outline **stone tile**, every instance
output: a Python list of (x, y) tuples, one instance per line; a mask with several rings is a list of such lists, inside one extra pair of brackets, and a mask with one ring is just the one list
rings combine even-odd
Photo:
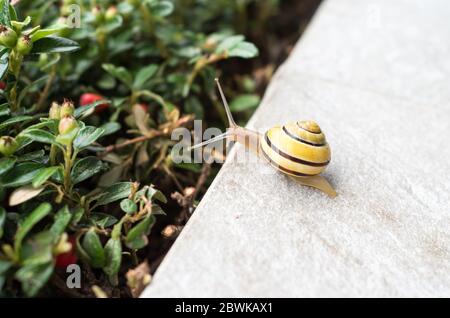
[[(434, 84), (448, 77), (448, 43), (443, 43), (444, 14), (449, 11), (443, 1), (424, 1), (420, 11), (415, 7), (420, 1), (376, 1), (388, 18), (383, 18), (381, 25), (413, 36), (422, 29), (430, 31), (428, 39), (416, 36), (418, 49), (428, 41), (435, 43), (435, 49), (427, 48), (430, 60), (413, 50), (406, 38), (399, 42), (387, 29), (385, 38), (363, 23), (362, 13), (369, 9), (371, 1), (327, 0), (305, 36), (300, 42), (291, 57), (274, 78), (261, 105), (250, 122), (249, 127), (262, 131), (276, 124), (299, 119), (315, 119), (326, 134), (332, 150), (332, 162), (324, 174), (337, 189), (339, 196), (333, 200), (312, 189), (299, 186), (283, 175), (274, 172), (265, 163), (237, 161), (245, 153), (241, 146), (234, 147), (228, 159), (189, 222), (158, 270), (151, 285), (143, 292), (143, 297), (251, 297), (422, 296), (450, 296), (450, 177), (450, 148), (447, 143), (450, 130), (449, 87), (443, 89), (439, 96), (433, 96)], [(380, 37), (357, 50), (357, 42), (377, 33)], [(376, 53), (377, 46), (393, 53), (394, 57)], [(431, 32), (433, 23), (437, 31)]]
[(450, 103), (450, 91), (447, 86), (450, 81), (450, 30), (449, 24), (450, 6), (447, 0), (401, 0), (397, 1), (383, 0), (329, 0), (324, 2), (315, 18), (300, 42), (286, 67), (294, 71), (364, 89), (423, 102), (431, 107), (441, 103)]

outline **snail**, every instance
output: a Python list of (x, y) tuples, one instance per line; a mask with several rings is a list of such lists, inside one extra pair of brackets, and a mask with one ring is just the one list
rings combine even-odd
[(331, 197), (336, 197), (337, 193), (330, 184), (320, 173), (324, 171), (330, 162), (331, 156), (330, 148), (326, 140), (325, 136), (316, 122), (308, 120), (303, 121), (291, 122), (281, 126), (275, 126), (269, 129), (263, 134), (237, 125), (234, 120), (225, 96), (221, 87), (219, 80), (215, 79), (224, 105), (229, 124), (229, 127), (226, 132), (206, 141), (195, 145), (189, 148), (191, 150), (225, 139), (243, 144), (245, 148), (262, 157), (275, 168), (279, 171), (287, 175), (302, 185), (313, 187), (322, 191)]

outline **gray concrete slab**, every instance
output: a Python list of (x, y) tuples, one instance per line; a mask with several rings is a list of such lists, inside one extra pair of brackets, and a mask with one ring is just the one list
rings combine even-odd
[[(190, 220), (161, 265), (142, 297), (323, 297), (450, 296), (450, 147), (447, 139), (450, 134), (450, 63), (450, 26), (444, 15), (450, 16), (450, 1), (394, 1), (326, 0), (290, 58), (278, 71), (248, 127), (263, 131), (275, 124), (300, 119), (314, 119), (320, 124), (331, 146), (332, 162), (325, 173), (340, 195), (333, 200), (312, 189), (301, 187), (279, 173), (275, 173), (265, 164), (235, 161), (244, 151), (241, 146), (234, 147), (227, 161)], [(366, 21), (364, 13), (379, 10), (381, 23)]]

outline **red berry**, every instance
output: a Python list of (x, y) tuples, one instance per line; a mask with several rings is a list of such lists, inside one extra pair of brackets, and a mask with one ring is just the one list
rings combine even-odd
[(77, 262), (76, 247), (76, 241), (75, 237), (69, 237), (68, 241), (70, 242), (72, 246), (70, 251), (57, 255), (56, 260), (55, 266), (58, 268), (62, 269), (66, 269), (69, 265), (78, 263)]
[[(104, 99), (105, 98), (101, 96), (96, 94), (90, 93), (86, 93), (80, 96), (80, 104), (81, 106), (85, 106), (93, 103), (100, 100)], [(101, 104), (96, 107), (95, 111), (96, 113), (100, 113), (106, 110), (110, 105), (107, 103), (103, 104)]]
[(6, 87), (6, 83), (2, 81), (0, 81), (0, 90), (4, 90)]

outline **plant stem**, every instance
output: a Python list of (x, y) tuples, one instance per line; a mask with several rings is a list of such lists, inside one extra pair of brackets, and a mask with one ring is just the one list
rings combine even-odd
[(66, 150), (64, 154), (65, 165), (64, 174), (64, 185), (66, 193), (70, 193), (72, 184), (71, 179), (72, 159), (72, 145), (71, 144), (67, 145)]
[(50, 73), (45, 86), (44, 89), (40, 95), (38, 102), (36, 106), (36, 111), (40, 111), (44, 104), (48, 96), (54, 79), (56, 74), (56, 64), (52, 66)]

